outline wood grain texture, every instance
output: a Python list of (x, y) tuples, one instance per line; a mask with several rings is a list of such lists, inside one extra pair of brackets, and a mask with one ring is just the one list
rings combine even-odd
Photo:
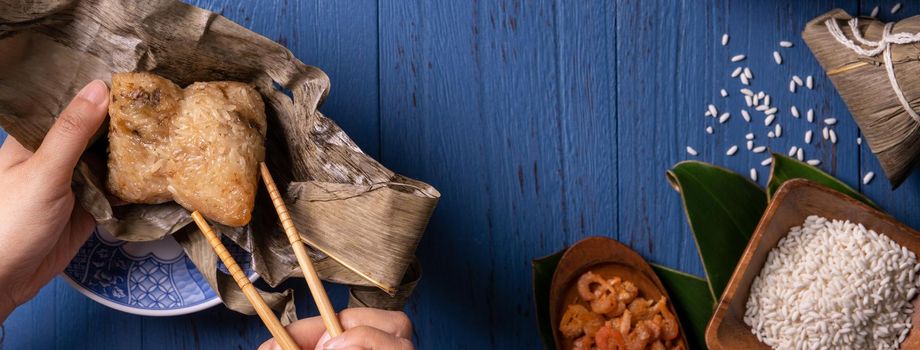
[[(425, 273), (406, 310), (415, 324), (417, 346), (424, 349), (489, 348), (540, 348), (531, 296), (529, 260), (552, 253), (588, 235), (600, 235), (620, 239), (648, 260), (700, 275), (702, 268), (677, 195), (665, 182), (664, 171), (678, 161), (691, 158), (712, 162), (745, 174), (754, 166), (763, 185), (769, 169), (758, 164), (769, 155), (746, 152), (744, 133), (755, 132), (758, 143), (785, 154), (791, 145), (802, 145), (806, 129), (817, 133), (804, 157), (823, 161), (821, 168), (865, 193), (900, 220), (920, 228), (920, 176), (913, 175), (895, 193), (890, 191), (870, 151), (854, 144), (859, 130), (799, 35), (806, 21), (835, 7), (866, 13), (879, 3), (883, 20), (917, 14), (920, 6), (906, 2), (898, 15), (887, 14), (894, 1), (843, 0), (754, 2), (719, 0), (634, 0), (574, 2), (466, 1), (278, 1), (198, 0), (190, 3), (215, 11), (289, 47), (303, 62), (322, 68), (332, 78), (332, 90), (321, 110), (341, 125), (364, 150), (395, 171), (431, 183), (444, 194), (417, 252)], [(113, 348), (170, 349), (254, 348), (270, 336), (255, 317), (243, 317), (218, 307), (190, 316), (150, 319), (116, 312), (88, 300), (57, 280), (6, 321), (4, 349)], [(754, 90), (772, 94), (784, 136), (770, 140), (760, 112), (749, 125), (741, 119), (740, 83), (728, 75), (738, 65), (752, 67)], [(819, 143), (822, 118), (837, 117), (838, 144)], [(817, 89), (788, 93), (788, 82), (793, 74), (814, 76)], [(733, 115), (722, 126), (702, 114), (710, 102)], [(815, 125), (790, 117), (789, 106), (796, 105), (803, 114), (814, 107), (817, 119)], [(345, 294), (341, 287), (327, 286), (336, 309), (344, 308)], [(317, 314), (304, 296), (298, 303), (301, 317)], [(874, 182), (862, 187), (860, 179), (867, 170), (878, 173)], [(781, 52), (785, 62), (778, 67), (770, 57), (775, 49)], [(730, 55), (745, 53), (749, 59), (732, 65)], [(793, 41), (793, 49), (777, 49), (779, 39)], [(724, 154), (732, 144), (742, 148), (733, 158)], [(690, 144), (701, 154), (690, 158), (683, 149)], [(718, 42), (725, 31), (732, 36), (727, 48)], [(295, 284), (299, 297), (307, 294), (302, 282)], [(727, 100), (718, 96), (721, 87), (729, 91)], [(703, 133), (706, 125), (714, 126), (714, 135)]]
[[(498, 4), (451, 2), (433, 8), (431, 2), (395, 2), (381, 3), (381, 82), (381, 114), (383, 162), (392, 169), (412, 177), (428, 178), (451, 199), (440, 204), (418, 253), (425, 266), (425, 283), (420, 285), (410, 306), (416, 313), (415, 324), (431, 326), (416, 328), (423, 348), (508, 348), (514, 343), (535, 347), (531, 323), (526, 323), (529, 299), (513, 297), (529, 295), (527, 285), (513, 281), (527, 275), (527, 260), (535, 246), (519, 242), (541, 231), (551, 235), (564, 231), (558, 216), (543, 216), (532, 207), (559, 207), (560, 197), (558, 135), (550, 131), (557, 87), (553, 78), (542, 79), (554, 69), (552, 61), (534, 62), (537, 57), (552, 57), (552, 33), (538, 34), (550, 18), (522, 20), (521, 9), (497, 8)], [(454, 315), (452, 322), (444, 322), (444, 315)], [(456, 284), (480, 287), (456, 289)], [(512, 67), (529, 65), (531, 69), (516, 69)], [(537, 196), (537, 188), (547, 195)], [(465, 332), (455, 332), (463, 324)], [(544, 8), (544, 16), (553, 14)], [(536, 9), (526, 15), (536, 16)]]

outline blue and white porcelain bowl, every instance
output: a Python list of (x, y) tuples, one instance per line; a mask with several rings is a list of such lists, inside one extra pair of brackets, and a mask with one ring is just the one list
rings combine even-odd
[[(116, 239), (101, 228), (97, 228), (85, 244), (80, 249), (63, 274), (70, 285), (91, 299), (104, 305), (123, 312), (148, 316), (172, 316), (193, 313), (219, 304), (220, 300), (177, 242), (170, 236), (158, 241), (146, 242), (127, 242)], [(251, 270), (250, 255), (225, 238), (223, 242), (252, 281), (259, 277)], [(219, 269), (227, 271), (223, 265), (219, 264)]]

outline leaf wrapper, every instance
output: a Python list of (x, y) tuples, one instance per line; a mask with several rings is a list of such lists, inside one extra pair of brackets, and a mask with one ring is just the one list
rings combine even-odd
[(710, 293), (710, 288), (707, 281), (696, 276), (659, 265), (652, 264), (653, 269), (668, 291), (680, 319), (681, 325), (685, 326), (684, 332), (690, 345), (689, 349), (707, 350), (705, 342), (705, 330), (714, 312), (717, 302)]
[(554, 337), (554, 326), (551, 321), (550, 308), (550, 291), (552, 283), (552, 279), (560, 261), (567, 248), (547, 256), (532, 260), (532, 279), (536, 312), (536, 319), (545, 350), (556, 350), (556, 345)]
[[(872, 151), (878, 159), (892, 187), (897, 187), (906, 179), (912, 169), (920, 160), (920, 123), (912, 118), (899, 101), (888, 77), (882, 54), (872, 57), (862, 57), (836, 40), (829, 32), (825, 22), (829, 19), (835, 19), (848, 40), (857, 42), (847, 22), (853, 17), (840, 9), (835, 9), (815, 18), (807, 24), (801, 36), (814, 54), (847, 105)], [(891, 60), (898, 85), (914, 111), (920, 111), (920, 79), (916, 79), (920, 71), (920, 45), (915, 44), (891, 45)], [(859, 18), (859, 29), (866, 40), (875, 41), (881, 39), (885, 23), (871, 18)], [(893, 26), (891, 33), (920, 33), (920, 16), (914, 16), (898, 22)]]
[(706, 163), (694, 161), (685, 161), (677, 164), (667, 172), (667, 179), (674, 188), (680, 192), (686, 216), (693, 233), (711, 291), (713, 300), (719, 300), (767, 205), (766, 193), (754, 183), (737, 173)]
[[(233, 80), (252, 84), (264, 98), (269, 126), (266, 141), (267, 163), (280, 187), (288, 189), (286, 200), (304, 239), (317, 251), (314, 257), (321, 277), (330, 281), (379, 288), (392, 296), (407, 297), (411, 289), (403, 280), (414, 259), (414, 252), (440, 195), (431, 185), (399, 176), (367, 155), (332, 121), (316, 110), (329, 91), (330, 80), (320, 69), (302, 64), (288, 49), (217, 14), (172, 0), (134, 1), (106, 0), (41, 0), (25, 3), (13, 0), (0, 0), (0, 126), (29, 149), (36, 149), (59, 112), (84, 84), (94, 79), (110, 80), (112, 72), (151, 71), (184, 86), (197, 81)], [(191, 221), (188, 211), (173, 202), (156, 205), (113, 205), (104, 187), (107, 139), (100, 133), (75, 170), (74, 189), (79, 201), (104, 228), (120, 239), (131, 241), (149, 241), (182, 231), (176, 238), (229, 307), (238, 311), (248, 311), (232, 285), (215, 270), (213, 252), (186, 227)], [(253, 255), (253, 267), (271, 287), (301, 273), (286, 237), (280, 230), (274, 209), (261, 187), (252, 222), (243, 228), (214, 227)]]
[(867, 197), (847, 185), (843, 182), (818, 168), (784, 155), (774, 153), (772, 156), (772, 163), (770, 177), (767, 184), (767, 192), (768, 200), (771, 200), (776, 192), (786, 181), (798, 178), (807, 179), (823, 185), (862, 202), (877, 209), (883, 210)]

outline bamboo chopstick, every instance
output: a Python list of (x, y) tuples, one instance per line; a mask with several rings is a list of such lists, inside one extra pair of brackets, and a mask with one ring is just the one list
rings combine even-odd
[(306, 245), (301, 238), (293, 222), (275, 183), (267, 167), (263, 161), (260, 165), (261, 174), (274, 206), (277, 212), (283, 228), (291, 244), (299, 264), (303, 272), (313, 298), (319, 311), (328, 333), (332, 337), (340, 335), (343, 331), (331, 303), (318, 275), (311, 259), (308, 255)]
[(233, 278), (242, 290), (245, 296), (252, 305), (278, 344), (284, 350), (300, 350), (300, 348), (281, 324), (279, 320), (261, 296), (248, 278), (222, 243), (220, 239), (213, 231), (205, 219), (198, 211), (194, 211), (191, 216), (195, 222), (221, 260), (230, 272)]

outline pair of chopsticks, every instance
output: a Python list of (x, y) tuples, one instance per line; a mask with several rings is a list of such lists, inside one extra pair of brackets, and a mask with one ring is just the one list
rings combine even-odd
[[(340, 335), (343, 331), (326, 292), (319, 278), (312, 261), (308, 255), (306, 245), (301, 238), (293, 222), (275, 183), (265, 163), (260, 163), (260, 169), (262, 177), (285, 232), (292, 246), (309, 288), (328, 333), (332, 337)], [(285, 350), (299, 350), (299, 347), (261, 296), (204, 218), (198, 211), (193, 211), (192, 217), (218, 256), (231, 273), (231, 275), (279, 345)]]

